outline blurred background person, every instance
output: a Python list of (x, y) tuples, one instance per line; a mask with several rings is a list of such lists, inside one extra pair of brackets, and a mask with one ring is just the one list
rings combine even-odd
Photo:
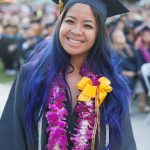
[(139, 51), (139, 52), (141, 56), (143, 64), (144, 63), (150, 63), (150, 27), (146, 24), (144, 23), (140, 26), (139, 26), (137, 30), (138, 30), (137, 33), (138, 33), (138, 37), (136, 42), (136, 46)]
[(150, 112), (150, 108), (148, 105), (147, 107), (146, 98), (146, 94), (142, 85), (141, 80), (139, 75), (141, 66), (140, 56), (139, 55), (135, 49), (131, 49), (130, 45), (127, 43), (125, 35), (122, 30), (115, 29), (113, 33), (112, 34), (112, 43), (114, 48), (117, 52), (117, 59), (120, 60), (120, 64), (121, 74), (127, 77), (130, 88), (132, 90), (133, 94), (138, 94), (139, 103), (138, 106), (140, 111), (143, 112)]
[(34, 22), (25, 29), (24, 36), (22, 42), (20, 44), (20, 49), (23, 61), (23, 62), (26, 61), (26, 60), (30, 54), (33, 49), (34, 49), (35, 45), (42, 41), (43, 40), (42, 33), (42, 28), (40, 24), (36, 22)]
[(17, 26), (9, 24), (8, 24), (4, 26), (4, 30), (3, 37), (1, 39), (1, 58), (4, 65), (4, 69), (6, 74), (13, 75), (17, 74), (16, 73), (16, 70), (19, 69), (20, 66), (19, 61), (19, 50), (17, 49), (18, 37), (19, 39), (18, 34), (18, 30)]

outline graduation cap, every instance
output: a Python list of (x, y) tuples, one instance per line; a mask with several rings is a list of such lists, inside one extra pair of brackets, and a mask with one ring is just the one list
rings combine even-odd
[(146, 31), (150, 31), (150, 27), (147, 25), (145, 25), (141, 30), (142, 32)]
[(89, 5), (96, 9), (103, 17), (103, 20), (106, 21), (106, 18), (109, 17), (125, 13), (129, 12), (129, 10), (118, 0), (53, 0), (57, 5), (58, 3), (60, 13), (62, 12), (63, 8), (65, 8), (75, 3), (81, 3)]
[(134, 29), (143, 24), (143, 21), (139, 20), (135, 20), (131, 22), (130, 21), (130, 26), (128, 26), (132, 29)]
[(141, 25), (136, 27), (134, 30), (135, 34), (138, 35), (143, 32), (146, 31), (150, 31), (150, 26), (148, 26), (148, 23), (147, 25), (144, 21), (142, 24), (141, 22)]

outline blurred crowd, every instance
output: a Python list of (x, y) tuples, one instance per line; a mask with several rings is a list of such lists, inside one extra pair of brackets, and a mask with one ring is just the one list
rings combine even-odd
[(107, 28), (108, 34), (111, 38), (112, 45), (114, 49), (117, 53), (117, 55), (114, 59), (118, 59), (121, 68), (120, 70), (121, 72), (128, 80), (129, 85), (133, 93), (133, 99), (139, 98), (138, 99), (139, 101), (138, 106), (140, 111), (145, 112), (150, 112), (150, 108), (147, 104), (147, 96), (150, 96), (150, 42), (150, 4), (144, 6), (132, 9), (132, 12), (131, 12), (120, 17), (111, 18), (107, 23)]
[(50, 36), (52, 31), (52, 29), (58, 16), (58, 11), (57, 6), (52, 3), (47, 4), (47, 3), (40, 4), (36, 3), (29, 4), (27, 3), (23, 3), (20, 5), (1, 5), (0, 8), (0, 57), (2, 62), (4, 66), (4, 70), (6, 74), (16, 74), (17, 71), (20, 67), (26, 60), (28, 56), (34, 48), (35, 45), (44, 39)]
[[(25, 63), (29, 55), (34, 48), (36, 44), (43, 40), (43, 39), (48, 38), (51, 36), (54, 26), (58, 16), (58, 10), (57, 6), (52, 3), (45, 3), (39, 4), (37, 3), (33, 4), (23, 3), (20, 5), (4, 5), (0, 6), (0, 59), (4, 66), (5, 73), (11, 75), (16, 74), (21, 65)], [(117, 53), (116, 58), (120, 63), (121, 68), (120, 70), (123, 75), (128, 78), (129, 85), (133, 92), (133, 96), (138, 95), (139, 101), (139, 107), (141, 111), (146, 112), (150, 112), (150, 108), (147, 104), (147, 94), (149, 90), (145, 83), (145, 82), (141, 73), (141, 67), (146, 63), (150, 64), (150, 4), (148, 4), (143, 6), (132, 8), (132, 12), (121, 16), (113, 17), (108, 19), (106, 32), (107, 31), (108, 35), (111, 39), (111, 41), (113, 48)]]

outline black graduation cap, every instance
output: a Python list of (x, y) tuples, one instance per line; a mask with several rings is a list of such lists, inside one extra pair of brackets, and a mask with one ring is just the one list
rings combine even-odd
[(61, 12), (63, 8), (67, 7), (72, 4), (76, 3), (80, 3), (87, 4), (95, 8), (103, 17), (104, 21), (105, 21), (107, 17), (109, 17), (125, 13), (129, 12), (129, 10), (118, 0), (53, 0), (54, 2), (58, 4), (59, 8), (59, 9)]
[(144, 31), (150, 31), (150, 27), (147, 25), (146, 25), (141, 29), (142, 33)]
[(128, 26), (132, 29), (134, 29), (143, 24), (143, 21), (139, 20), (135, 20), (131, 22), (130, 21), (130, 26)]
[(134, 31), (136, 35), (141, 35), (139, 34), (145, 31), (150, 31), (150, 26), (147, 26), (149, 25), (144, 23), (140, 25), (141, 26), (136, 27)]

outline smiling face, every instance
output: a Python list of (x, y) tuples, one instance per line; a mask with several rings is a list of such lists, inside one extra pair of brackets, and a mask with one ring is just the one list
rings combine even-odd
[(83, 55), (87, 56), (88, 53), (90, 49), (91, 49), (95, 42), (97, 33), (96, 21), (93, 13), (89, 5), (77, 3), (70, 8), (66, 14), (66, 15), (62, 22), (60, 29), (59, 36), (60, 42), (65, 51), (71, 56), (83, 56)]

